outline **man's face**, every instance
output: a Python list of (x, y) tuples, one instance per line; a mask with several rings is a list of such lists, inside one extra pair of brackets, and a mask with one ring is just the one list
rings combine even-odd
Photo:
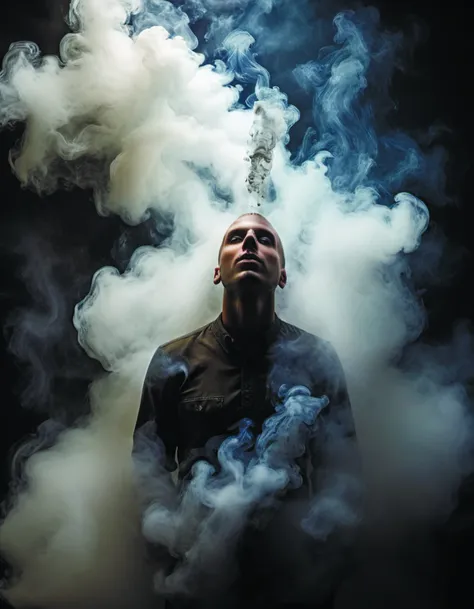
[(226, 289), (244, 289), (275, 290), (277, 286), (284, 287), (286, 283), (286, 272), (283, 267), (281, 242), (277, 233), (270, 223), (260, 216), (256, 215), (246, 215), (237, 219), (228, 229), (223, 240), (220, 253), (219, 265), (214, 272), (214, 284), (222, 283)]

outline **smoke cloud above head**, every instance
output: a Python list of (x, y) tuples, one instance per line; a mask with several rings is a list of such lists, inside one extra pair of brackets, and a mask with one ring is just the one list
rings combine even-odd
[[(282, 317), (330, 341), (338, 352), (347, 377), (362, 457), (375, 505), (390, 519), (393, 495), (403, 504), (403, 518), (427, 521), (449, 514), (457, 487), (470, 465), (467, 449), (473, 433), (460, 371), (454, 362), (449, 377), (438, 375), (439, 357), (428, 349), (411, 351), (405, 367), (400, 365), (408, 346), (420, 337), (426, 314), (412, 286), (408, 256), (419, 248), (430, 218), (426, 203), (403, 189), (407, 180), (422, 179), (436, 187), (444, 172), (431, 170), (442, 159), (438, 152), (426, 156), (409, 136), (383, 129), (390, 77), (401, 38), (383, 32), (376, 9), (330, 13), (323, 1), (313, 11), (304, 3), (192, 0), (179, 7), (166, 1), (72, 0), (68, 19), (72, 31), (62, 40), (59, 57), (43, 57), (34, 43), (14, 43), (5, 59), (0, 82), (0, 123), (24, 122), (26, 131), (9, 159), (21, 184), (45, 195), (69, 185), (91, 190), (99, 215), (116, 214), (132, 226), (147, 220), (159, 228), (165, 217), (172, 217), (172, 229), (157, 247), (138, 247), (124, 272), (111, 267), (99, 269), (73, 315), (80, 346), (107, 371), (90, 387), (91, 417), (79, 427), (63, 432), (53, 449), (35, 454), (27, 463), (27, 485), (0, 528), (0, 548), (21, 574), (4, 595), (16, 606), (58, 606), (127, 605), (142, 575), (136, 572), (144, 552), (138, 513), (144, 510), (143, 537), (185, 553), (189, 561), (170, 579), (154, 578), (159, 593), (186, 592), (201, 568), (225, 563), (230, 554), (228, 541), (241, 535), (249, 510), (280, 491), (285, 464), (289, 466), (297, 455), (274, 453), (276, 464), (259, 455), (244, 467), (228, 444), (221, 446), (221, 459), (227, 466), (216, 488), (209, 484), (211, 472), (201, 465), (188, 496), (179, 499), (166, 479), (158, 447), (144, 440), (131, 465), (132, 438), (145, 370), (156, 347), (207, 322), (219, 313), (221, 293), (211, 282), (221, 235), (238, 214), (258, 206), (279, 231), (285, 247), (289, 282), (277, 305)], [(360, 521), (346, 500), (355, 481), (344, 469), (331, 473), (321, 496), (316, 497), (302, 526), (317, 539), (325, 538), (332, 526)], [(272, 85), (274, 77), (306, 95), (312, 124), (299, 146), (291, 141), (291, 129), (308, 110), (288, 103), (289, 92)], [(298, 61), (299, 46), (312, 35), (315, 57)], [(207, 33), (199, 40), (191, 27), (200, 19), (207, 23)], [(272, 54), (281, 43), (284, 52), (282, 76)], [(238, 440), (245, 442), (245, 427)]]

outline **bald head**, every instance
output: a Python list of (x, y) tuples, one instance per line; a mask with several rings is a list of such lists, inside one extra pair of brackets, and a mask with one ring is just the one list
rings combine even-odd
[(278, 287), (282, 288), (286, 285), (287, 277), (285, 267), (285, 258), (282, 244), (279, 235), (272, 225), (263, 215), (256, 213), (246, 213), (237, 218), (228, 228), (224, 236), (219, 252), (218, 264), (214, 272), (214, 284), (222, 283), (226, 291), (236, 294), (241, 290), (255, 295), (259, 291), (263, 294), (273, 291)]

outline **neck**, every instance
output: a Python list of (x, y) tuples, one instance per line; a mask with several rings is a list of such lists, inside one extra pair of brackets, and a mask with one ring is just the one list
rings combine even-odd
[(224, 325), (230, 334), (244, 338), (249, 335), (263, 332), (269, 328), (273, 322), (275, 317), (274, 306), (275, 308), (274, 293), (270, 292), (256, 298), (255, 294), (243, 295), (229, 293), (226, 289), (224, 293), (222, 315), (222, 320)]

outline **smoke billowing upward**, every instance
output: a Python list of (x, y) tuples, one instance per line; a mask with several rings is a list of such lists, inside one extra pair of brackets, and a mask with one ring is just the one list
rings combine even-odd
[(277, 120), (269, 116), (269, 112), (260, 104), (255, 106), (255, 116), (251, 134), (251, 150), (249, 155), (251, 166), (247, 179), (247, 185), (250, 195), (254, 197), (257, 206), (260, 206), (268, 198), (268, 177), (270, 173), (272, 162), (272, 155), (278, 136), (278, 118), (281, 126), (286, 127), (282, 117), (277, 115)]
[[(62, 39), (59, 57), (43, 57), (35, 43), (14, 43), (6, 57), (0, 81), (0, 124), (25, 123), (25, 134), (11, 154), (11, 167), (21, 183), (45, 195), (67, 186), (91, 190), (99, 215), (117, 215), (132, 226), (147, 221), (160, 237), (157, 245), (137, 247), (124, 271), (109, 266), (96, 270), (89, 292), (76, 306), (73, 319), (81, 348), (104, 368), (90, 389), (91, 417), (61, 434), (53, 448), (32, 455), (25, 470), (27, 482), (0, 529), (0, 549), (20, 574), (4, 594), (14, 606), (128, 606), (141, 582), (142, 545), (138, 511), (144, 510), (143, 535), (189, 557), (168, 579), (158, 573), (154, 584), (159, 593), (187, 592), (204, 570), (232, 564), (231, 544), (241, 534), (250, 509), (276, 497), (297, 454), (280, 451), (277, 436), (270, 460), (264, 447), (251, 464), (239, 460), (237, 448), (246, 441), (246, 427), (235, 442), (221, 446), (223, 473), (212, 486), (207, 466), (202, 465), (187, 496), (178, 498), (165, 475), (159, 447), (143, 437), (131, 462), (132, 437), (145, 370), (157, 345), (208, 322), (219, 311), (221, 295), (210, 279), (220, 240), (227, 225), (256, 200), (279, 232), (285, 246), (289, 283), (277, 306), (283, 317), (332, 342), (341, 358), (348, 381), (362, 457), (374, 504), (388, 520), (395, 517), (391, 498), (397, 497), (397, 517), (426, 523), (449, 514), (461, 478), (471, 467), (468, 450), (472, 435), (463, 362), (472, 352), (464, 333), (451, 349), (450, 374), (438, 374), (446, 356), (427, 348), (407, 349), (422, 333), (426, 315), (412, 285), (408, 255), (418, 249), (429, 222), (428, 208), (404, 186), (426, 181), (428, 190), (441, 190), (443, 178), (442, 155), (437, 149), (426, 155), (409, 136), (386, 128), (385, 115), (390, 107), (389, 82), (403, 38), (384, 32), (375, 8), (338, 12), (323, 1), (314, 7), (294, 2), (190, 0), (179, 6), (166, 1), (72, 0), (69, 17), (71, 32)], [(333, 473), (308, 510), (302, 526), (320, 540), (336, 525), (352, 526), (360, 520), (350, 501), (358, 482), (343, 468)], [(288, 103), (292, 87), (310, 100), (311, 112)], [(300, 117), (311, 124), (300, 143), (290, 139)], [(307, 411), (297, 399), (285, 432)], [(54, 299), (46, 306), (49, 315), (67, 316)], [(197, 23), (208, 27), (202, 39), (192, 29)], [(32, 388), (41, 392), (43, 375)]]

